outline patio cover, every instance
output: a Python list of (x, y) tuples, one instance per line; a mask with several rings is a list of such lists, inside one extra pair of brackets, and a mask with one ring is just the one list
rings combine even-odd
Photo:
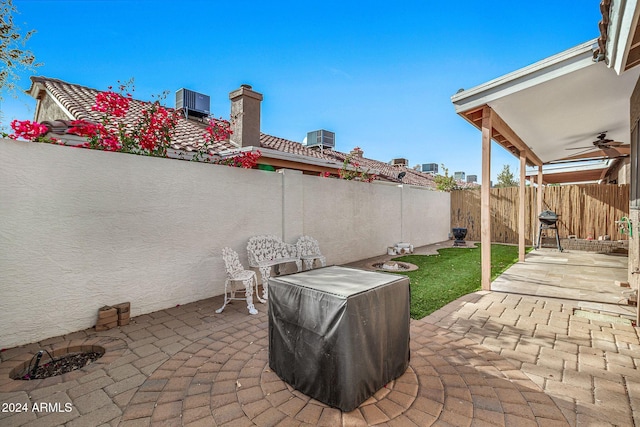
[[(498, 143), (518, 157), (521, 151), (528, 153), (527, 164), (537, 166), (568, 157), (576, 153), (567, 149), (590, 145), (600, 132), (607, 131), (607, 138), (629, 144), (630, 129), (629, 114), (629, 98), (640, 73), (640, 67), (619, 75), (602, 61), (594, 62), (594, 50), (598, 47), (596, 38), (578, 46), (476, 87), (455, 94), (452, 99), (456, 112), (481, 130), (482, 110), (487, 106), (515, 133), (516, 139), (511, 135), (503, 135), (499, 129), (494, 130), (492, 137)], [(522, 147), (518, 139), (527, 146)]]
[[(595, 39), (473, 88), (459, 92), (452, 97), (456, 112), (482, 132), (482, 190), (481, 197), (482, 285), (483, 289), (490, 289), (490, 198), (489, 191), (491, 139), (520, 158), (520, 186), (524, 189), (526, 165), (538, 167), (538, 184), (543, 182), (542, 165), (576, 155), (576, 150), (568, 150), (576, 147), (589, 146), (599, 133), (606, 131), (607, 137), (626, 144), (630, 143), (630, 96), (640, 74), (640, 67), (633, 68), (620, 75), (606, 65), (598, 51), (598, 40)], [(520, 261), (524, 261), (524, 214), (520, 214), (518, 227), (520, 231), (519, 248)], [(519, 212), (524, 213), (524, 191), (520, 191)], [(537, 200), (539, 212), (542, 205), (542, 194), (539, 189)]]

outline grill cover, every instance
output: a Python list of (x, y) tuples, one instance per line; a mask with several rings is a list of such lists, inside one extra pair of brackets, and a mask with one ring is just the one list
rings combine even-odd
[(554, 212), (549, 210), (544, 210), (546, 211), (542, 211), (539, 215), (539, 220), (543, 223), (548, 225), (552, 225), (556, 223), (558, 219), (558, 215)]
[(303, 393), (319, 401), (347, 412), (353, 410), (382, 387), (405, 372), (409, 362), (409, 340), (410, 298), (409, 279), (403, 276), (335, 266), (269, 279), (269, 367), (282, 379)]

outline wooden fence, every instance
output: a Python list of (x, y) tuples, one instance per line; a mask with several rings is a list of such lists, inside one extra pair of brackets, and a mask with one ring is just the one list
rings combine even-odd
[[(591, 237), (597, 240), (599, 236), (610, 235), (612, 240), (628, 239), (627, 235), (621, 234), (615, 221), (629, 215), (629, 184), (607, 185), (591, 184), (587, 185), (551, 186), (544, 187), (543, 210), (550, 209), (559, 215), (558, 225), (560, 237), (565, 238), (572, 234), (581, 240)], [(493, 242), (518, 244), (518, 209), (519, 187), (491, 189), (491, 225)], [(468, 231), (466, 239), (479, 241), (481, 236), (480, 205), (480, 189), (455, 190), (451, 194), (451, 227), (466, 227)], [(527, 245), (531, 245), (536, 240), (539, 227), (536, 208), (536, 188), (526, 186), (525, 205), (525, 237)]]

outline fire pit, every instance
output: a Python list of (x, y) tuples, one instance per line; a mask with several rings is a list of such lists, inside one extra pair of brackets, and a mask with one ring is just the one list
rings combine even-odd
[(48, 378), (60, 375), (76, 370), (80, 369), (102, 357), (105, 352), (104, 347), (93, 345), (89, 346), (75, 346), (68, 348), (62, 348), (51, 352), (45, 349), (39, 350), (29, 361), (15, 367), (9, 374), (10, 378), (17, 380), (31, 380)]
[(405, 262), (393, 261), (387, 261), (383, 262), (378, 262), (371, 264), (371, 267), (381, 270), (389, 272), (405, 272), (417, 270), (419, 268), (414, 264)]

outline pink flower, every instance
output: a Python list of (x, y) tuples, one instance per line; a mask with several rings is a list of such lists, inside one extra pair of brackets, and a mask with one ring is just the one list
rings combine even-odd
[(233, 132), (230, 127), (230, 122), (221, 119), (215, 120), (216, 119), (211, 119), (203, 137), (207, 139), (209, 143), (217, 142), (227, 140)]
[(71, 126), (66, 132), (80, 136), (93, 137), (97, 136), (100, 131), (105, 131), (104, 126), (95, 124), (84, 120), (75, 120), (70, 122)]
[(104, 113), (114, 117), (124, 117), (129, 109), (129, 104), (131, 97), (125, 97), (110, 90), (106, 92), (101, 92), (96, 95), (96, 103), (92, 108), (92, 110)]
[(14, 133), (8, 136), (12, 139), (16, 139), (20, 138), (32, 141), (48, 132), (48, 128), (45, 126), (37, 122), (32, 122), (29, 120), (20, 121), (16, 120), (13, 120), (10, 125), (14, 132)]
[(231, 167), (240, 167), (250, 169), (256, 166), (259, 158), (261, 157), (261, 153), (258, 149), (254, 152), (243, 152), (235, 156), (229, 158), (221, 159), (215, 163), (220, 164), (227, 165)]

